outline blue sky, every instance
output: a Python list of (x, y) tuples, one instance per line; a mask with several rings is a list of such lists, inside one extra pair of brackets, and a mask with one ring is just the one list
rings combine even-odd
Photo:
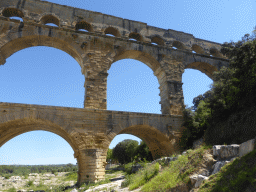
[[(127, 1), (113, 0), (77, 0), (73, 1), (63, 0), (51, 0), (50, 2), (103, 13), (131, 20), (140, 21), (156, 27), (175, 30), (193, 34), (195, 37), (220, 43), (239, 40), (247, 33), (251, 34), (256, 23), (256, 2), (251, 0), (244, 1), (240, 0), (216, 0), (212, 1), (200, 0), (131, 0)], [(83, 108), (84, 96), (84, 79), (79, 64), (68, 54), (60, 50), (49, 47), (33, 47), (19, 51), (8, 58), (6, 64), (0, 67), (0, 94), (1, 102), (7, 102), (73, 107)], [(141, 62), (130, 59), (125, 59), (114, 63), (108, 72), (107, 87), (107, 110), (153, 113), (160, 114), (159, 84), (151, 69)], [(9, 141), (0, 148), (0, 164), (51, 164), (76, 163), (72, 149), (66, 141), (56, 134), (44, 131), (33, 131), (16, 137)], [(185, 105), (192, 106), (192, 99), (210, 89), (210, 85), (213, 81), (198, 70), (186, 69), (182, 77), (184, 99)], [(123, 134), (115, 137), (110, 146), (112, 148), (123, 139), (132, 139), (140, 141), (140, 139), (130, 135)]]

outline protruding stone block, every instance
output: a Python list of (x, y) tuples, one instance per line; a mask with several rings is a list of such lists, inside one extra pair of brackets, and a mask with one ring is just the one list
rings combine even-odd
[(222, 159), (231, 157), (235, 157), (239, 155), (239, 148), (240, 146), (236, 144), (232, 144), (234, 145), (214, 145), (213, 148), (213, 155), (218, 157)]
[(240, 145), (239, 152), (239, 157), (243, 156), (249, 153), (255, 149), (255, 139), (251, 139), (251, 140), (245, 142)]

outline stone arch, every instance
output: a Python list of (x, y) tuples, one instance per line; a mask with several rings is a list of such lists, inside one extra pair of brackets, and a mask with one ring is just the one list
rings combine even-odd
[(151, 38), (151, 42), (155, 43), (159, 45), (163, 45), (162, 46), (166, 43), (164, 41), (161, 37), (157, 36), (155, 36)]
[(194, 69), (196, 69), (207, 75), (207, 76), (213, 80), (213, 73), (214, 71), (218, 71), (218, 70), (215, 66), (208, 64), (210, 63), (202, 62), (195, 62), (188, 64), (185, 68), (185, 69), (189, 68)]
[(106, 34), (110, 34), (115, 36), (116, 37), (121, 37), (121, 35), (118, 29), (117, 29), (113, 27), (109, 27), (105, 29), (104, 33)]
[(143, 39), (142, 35), (141, 35), (138, 33), (133, 32), (129, 34), (129, 38), (136, 39), (138, 41), (143, 41)]
[(81, 21), (79, 22), (75, 25), (75, 29), (77, 30), (82, 29), (89, 31), (89, 32), (93, 32), (93, 27), (91, 26), (92, 25), (85, 21)]
[[(67, 141), (73, 150), (75, 155), (76, 151), (78, 150), (78, 146), (77, 145), (70, 136), (65, 129), (55, 123), (52, 122), (48, 120), (43, 119), (23, 118), (25, 119), (21, 119), (11, 120), (0, 124), (0, 135), (1, 133), (0, 142), (0, 147), (13, 138), (21, 134), (28, 132), (37, 130), (41, 130), (51, 132), (56, 134), (63, 138), (66, 142)], [(83, 160), (79, 156), (77, 157), (78, 171), (81, 166)], [(79, 174), (78, 175), (78, 182), (80, 181)]]
[(152, 69), (154, 72), (158, 69), (160, 68), (160, 64), (154, 57), (149, 54), (140, 51), (132, 50), (125, 50), (127, 51), (123, 51), (115, 56), (113, 62), (115, 62), (122, 59), (134, 59), (142, 62)]
[(213, 47), (214, 48), (210, 48), (210, 54), (216, 57), (223, 57), (223, 56), (217, 49)]
[(206, 53), (205, 52), (202, 47), (196, 44), (193, 44), (192, 46), (192, 50), (196, 52), (197, 53), (202, 54)]
[(43, 23), (42, 24), (52, 23), (58, 26), (59, 26), (60, 22), (58, 18), (52, 15), (45, 15), (39, 20)]
[(6, 59), (16, 52), (29, 47), (36, 46), (47, 46), (59, 49), (67, 53), (73, 57), (79, 64), (82, 68), (83, 67), (83, 63), (82, 59), (80, 55), (77, 51), (70, 43), (66, 42), (65, 41), (55, 37), (44, 36), (42, 35), (38, 37), (38, 35), (30, 35), (32, 36), (27, 36), (18, 38), (11, 41), (7, 43), (3, 46), (0, 49), (0, 51), (2, 59)]
[(134, 125), (121, 129), (123, 130), (117, 131), (112, 135), (113, 139), (116, 135), (123, 134), (130, 134), (140, 138), (141, 139), (146, 143), (150, 150), (154, 159), (156, 159), (162, 156), (167, 156), (173, 153), (174, 153), (175, 149), (173, 145), (169, 145), (171, 144), (169, 138), (164, 134), (160, 132), (160, 131), (153, 127), (148, 125)]
[(184, 50), (185, 48), (186, 50), (186, 46), (182, 43), (179, 41), (175, 41), (172, 43), (172, 47), (176, 47), (176, 48)]
[[(161, 67), (160, 63), (152, 56), (146, 53), (140, 51), (130, 50), (125, 50), (127, 51), (123, 51), (115, 56), (113, 61), (112, 63), (122, 59), (134, 59), (140, 61), (145, 64), (150, 68), (153, 70), (155, 76), (157, 77), (159, 85), (160, 93), (161, 101), (163, 100), (165, 94), (167, 94), (166, 90), (162, 89), (160, 89), (161, 86), (162, 88), (165, 84), (167, 80), (167, 78), (165, 70)], [(161, 108), (162, 113), (165, 113), (164, 109), (165, 103), (163, 102), (161, 102)], [(111, 66), (110, 64), (109, 66), (108, 71)]]
[(18, 17), (23, 18), (24, 16), (23, 12), (20, 10), (16, 8), (6, 8), (2, 11), (2, 15), (5, 17), (16, 17), (14, 16)]

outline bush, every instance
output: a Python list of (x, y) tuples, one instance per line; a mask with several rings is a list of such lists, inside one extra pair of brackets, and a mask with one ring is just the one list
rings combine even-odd
[(132, 174), (132, 166), (135, 164), (131, 162), (132, 163), (125, 164), (124, 168), (126, 169), (124, 171), (128, 174)]
[(125, 181), (122, 182), (121, 185), (122, 188), (129, 186), (131, 184), (133, 176), (133, 174), (129, 175), (126, 175), (125, 177)]
[(31, 187), (35, 185), (34, 184), (33, 182), (35, 182), (31, 180), (29, 181), (28, 181), (26, 185), (27, 187)]
[(70, 180), (76, 181), (77, 179), (77, 172), (71, 172), (66, 174), (66, 178), (63, 180), (67, 181), (71, 181)]
[(11, 187), (13, 188), (8, 189), (8, 192), (16, 192), (16, 188), (15, 187)]

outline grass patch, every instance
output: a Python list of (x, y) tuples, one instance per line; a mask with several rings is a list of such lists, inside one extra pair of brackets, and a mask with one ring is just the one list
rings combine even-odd
[(143, 169), (139, 170), (131, 179), (130, 181), (129, 190), (132, 190), (138, 188), (146, 183), (152, 178), (158, 174), (159, 170), (159, 163), (155, 163), (155, 164), (148, 166), (147, 166)]
[(35, 185), (34, 184), (33, 182), (35, 181), (31, 180), (27, 182), (26, 185), (27, 187), (31, 187)]
[(83, 187), (82, 191), (86, 190), (93, 186), (95, 187), (100, 185), (109, 183), (112, 182), (108, 179), (104, 179), (106, 180), (102, 180), (96, 183), (92, 183), (88, 182), (90, 183), (85, 183), (80, 186), (82, 189)]
[(180, 156), (179, 155), (177, 160), (175, 161), (171, 161), (168, 167), (166, 167), (161, 174), (158, 174), (142, 187), (141, 191), (165, 191), (169, 189), (173, 188), (180, 183), (188, 183), (189, 181), (189, 175), (190, 175), (198, 169), (198, 165), (202, 163), (203, 159), (203, 155), (205, 150), (202, 146), (198, 149), (194, 150), (189, 150), (187, 151), (187, 155)]
[(11, 192), (16, 192), (16, 188), (14, 187), (11, 188), (6, 191)]
[(65, 176), (64, 181), (77, 181), (77, 172), (69, 172), (71, 173), (67, 173)]

